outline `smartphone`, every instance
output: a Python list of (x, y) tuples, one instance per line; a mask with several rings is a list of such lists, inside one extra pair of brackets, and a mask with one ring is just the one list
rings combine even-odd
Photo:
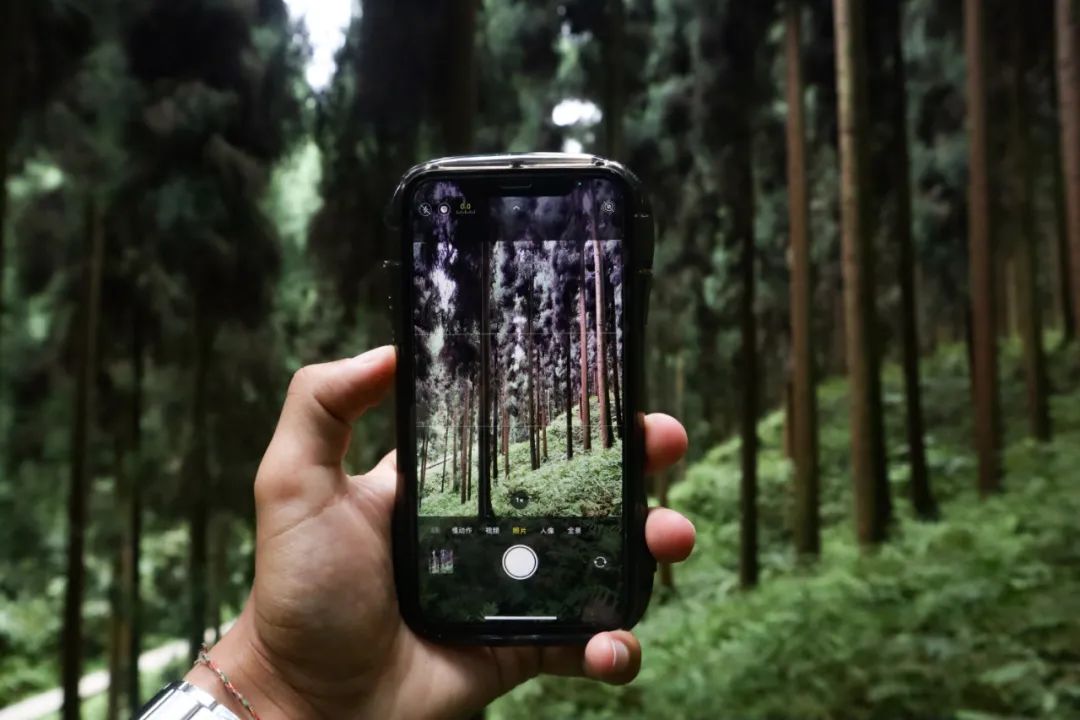
[(415, 166), (401, 180), (391, 212), (400, 231), (395, 332), (399, 351), (396, 392), (399, 482), (393, 527), (396, 584), (403, 618), (420, 636), (446, 643), (559, 644), (583, 642), (598, 631), (634, 626), (648, 604), (655, 564), (644, 542), (643, 339), (653, 251), (653, 218), (643, 189), (633, 174), (617, 163), (586, 155), (527, 154), (446, 158)]

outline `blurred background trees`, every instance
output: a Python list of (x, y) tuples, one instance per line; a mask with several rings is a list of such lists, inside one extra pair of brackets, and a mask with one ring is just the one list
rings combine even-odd
[[(669, 572), (643, 629), (651, 652), (641, 681), (627, 690), (598, 689), (555, 680), (520, 691), (492, 711), (510, 716), (836, 717), (1078, 715), (1080, 559), (1070, 533), (1079, 509), (1080, 362), (1074, 340), (1080, 293), (1080, 21), (1072, 0), (1025, 5), (999, 0), (778, 0), (767, 2), (668, 0), (241, 1), (10, 0), (0, 4), (0, 458), (0, 706), (57, 686), (65, 689), (64, 717), (79, 717), (76, 682), (91, 670), (109, 669), (108, 692), (86, 701), (83, 717), (124, 717), (177, 665), (139, 674), (136, 657), (180, 637), (188, 650), (238, 612), (252, 574), (252, 478), (291, 373), (302, 364), (356, 353), (392, 340), (381, 263), (396, 239), (383, 222), (387, 201), (401, 173), (414, 162), (447, 153), (582, 149), (624, 160), (650, 188), (659, 232), (646, 359), (651, 408), (679, 414), (692, 437), (689, 462), (654, 487), (697, 520), (702, 549), (677, 578)], [(348, 463), (363, 470), (393, 445), (389, 406), (362, 419)], [(580, 365), (567, 347), (549, 373), (567, 388)], [(456, 463), (426, 480), (464, 487)], [(333, 6), (342, 20), (323, 28)]]

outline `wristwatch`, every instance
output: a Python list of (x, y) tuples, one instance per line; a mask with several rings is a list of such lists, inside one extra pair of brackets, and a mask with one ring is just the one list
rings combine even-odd
[(240, 720), (236, 715), (218, 702), (208, 693), (186, 682), (176, 681), (166, 686), (149, 702), (145, 705), (137, 716), (135, 720)]

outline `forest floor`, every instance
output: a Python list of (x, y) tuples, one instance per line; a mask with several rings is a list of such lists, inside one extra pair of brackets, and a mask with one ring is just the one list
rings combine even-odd
[[(592, 449), (588, 452), (581, 451), (581, 430), (574, 407), (573, 459), (566, 459), (566, 437), (565, 414), (556, 416), (547, 427), (548, 459), (536, 470), (531, 470), (529, 441), (511, 443), (509, 450), (510, 478), (505, 475), (504, 455), (499, 454), (499, 477), (492, 482), (492, 509), (497, 517), (534, 517), (538, 516), (587, 517), (618, 515), (621, 502), (621, 444), (617, 439), (611, 448), (601, 449), (598, 424), (592, 427)], [(455, 517), (475, 515), (477, 511), (476, 488), (479, 466), (473, 462), (473, 498), (462, 504), (459, 494), (451, 490), (452, 476), (448, 467), (444, 481), (441, 464), (428, 473), (425, 482), (426, 488), (420, 511), (422, 516)], [(512, 494), (521, 492), (528, 496), (528, 504), (520, 509), (510, 503)], [(596, 398), (591, 398), (591, 417), (595, 419), (599, 414)], [(478, 450), (473, 447), (474, 459), (478, 457)], [(446, 492), (438, 492), (444, 482)]]
[(947, 348), (924, 362), (922, 377), (927, 426), (928, 460), (942, 519), (931, 524), (914, 520), (907, 497), (902, 388), (897, 367), (886, 369), (884, 387), (895, 521), (889, 542), (874, 552), (861, 552), (854, 541), (848, 468), (847, 385), (841, 380), (827, 381), (820, 390), (823, 550), (818, 563), (799, 562), (794, 556), (788, 518), (792, 503), (791, 468), (782, 451), (782, 412), (765, 417), (761, 424), (760, 486), (761, 586), (749, 593), (738, 590), (738, 441), (730, 441), (710, 450), (671, 491), (671, 504), (695, 520), (699, 544), (692, 559), (675, 569), (676, 592), (659, 589), (639, 630), (646, 655), (640, 679), (627, 688), (609, 688), (586, 682), (547, 678), (521, 688), (491, 707), (490, 718), (853, 718), (1080, 718), (1080, 547), (1076, 530), (1080, 509), (1080, 379), (1073, 347), (1051, 357), (1055, 440), (1043, 445), (1027, 439), (1022, 377), (1017, 348), (1009, 344), (1002, 359), (1002, 391), (1005, 414), (1005, 493), (983, 501), (975, 493), (975, 461), (971, 448), (971, 414), (964, 348)]

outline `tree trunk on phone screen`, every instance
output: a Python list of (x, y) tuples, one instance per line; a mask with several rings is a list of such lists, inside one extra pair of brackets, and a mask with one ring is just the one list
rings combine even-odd
[(817, 411), (816, 372), (812, 339), (813, 273), (811, 262), (811, 240), (807, 170), (801, 35), (801, 1), (788, 0), (786, 10), (787, 114), (787, 142), (791, 259), (791, 292), (790, 296), (792, 371), (788, 386), (789, 445), (795, 471), (795, 545), (797, 553), (816, 556), (820, 551), (818, 424)]
[(874, 260), (867, 200), (866, 150), (865, 21), (863, 0), (834, 0), (834, 10), (837, 65), (838, 115), (840, 139), (842, 235), (847, 363), (851, 400), (851, 444), (857, 537), (861, 544), (874, 544), (885, 540), (888, 523), (887, 478), (885, 471), (878, 349), (876, 330), (873, 269)]
[(474, 421), (473, 406), (475, 393), (470, 392), (469, 399), (466, 410), (466, 414), (467, 422), (466, 427), (465, 452), (466, 456), (465, 463), (465, 467), (464, 502), (471, 501), (473, 486), (473, 459), (474, 431)]
[(453, 431), (451, 456), (449, 461), (452, 467), (452, 492), (458, 493), (460, 488), (458, 474), (460, 468), (459, 453), (459, 437), (461, 433), (462, 425), (462, 421), (459, 421)]
[(504, 477), (509, 480), (510, 472), (509, 454), (510, 436), (510, 416), (508, 406), (504, 406), (503, 411), (502, 440), (502, 445), (504, 457)]
[(541, 447), (542, 462), (546, 462), (548, 458), (547, 425), (549, 421), (547, 409), (546, 397), (541, 404), (540, 409), (541, 410), (540, 417)]
[(480, 370), (478, 396), (478, 416), (477, 429), (478, 451), (478, 466), (477, 511), (479, 519), (483, 522), (491, 521), (493, 517), (490, 495), (491, 487), (491, 458), (493, 454), (489, 429), (491, 425), (492, 375), (491, 360), (491, 314), (490, 303), (491, 285), (492, 243), (482, 241), (481, 246), (481, 322), (480, 345)]
[(128, 713), (134, 713), (141, 705), (138, 660), (141, 653), (141, 604), (139, 567), (141, 554), (142, 504), (141, 484), (142, 474), (141, 436), (142, 402), (145, 368), (145, 361), (142, 312), (137, 305), (133, 310), (131, 349), (133, 380), (131, 403), (129, 449), (127, 455), (129, 466), (126, 475), (128, 486), (128, 501), (125, 546), (122, 562), (122, 599), (127, 620), (126, 639), (128, 643), (124, 665), (127, 675), (125, 686), (127, 695)]
[(985, 73), (985, 31), (982, 0), (964, 0), (965, 50), (967, 62), (967, 103), (970, 146), (968, 216), (970, 287), (973, 321), (975, 443), (978, 462), (978, 489), (983, 496), (1000, 491), (1002, 484), (1000, 458), (1000, 413), (998, 388), (997, 339), (995, 330), (996, 304), (991, 230), (989, 225), (990, 199), (988, 162), (988, 145), (989, 141)]
[(429, 428), (425, 425), (423, 428), (423, 436), (421, 454), (421, 466), (419, 480), (419, 495), (421, 502), (424, 495), (428, 451)]
[(1080, 322), (1080, 11), (1073, 0), (1056, 0), (1056, 43), (1058, 86), (1060, 141), (1062, 162), (1069, 257), (1068, 266), (1070, 270), (1072, 315), (1074, 322)]
[(564, 344), (565, 388), (565, 411), (566, 433), (566, 454), (568, 461), (573, 458), (572, 392), (571, 344), (569, 335), (567, 335)]
[(87, 501), (92, 473), (90, 454), (94, 400), (93, 392), (98, 358), (98, 336), (105, 237), (102, 212), (94, 198), (86, 198), (84, 231), (85, 253), (83, 258), (81, 316), (78, 351), (79, 356), (71, 440), (71, 456), (68, 512), (67, 583), (65, 589), (62, 659), (63, 720), (77, 720), (80, 716), (80, 702), (78, 686), (82, 670), (83, 630), (82, 617), (85, 583), (85, 568), (84, 561)]
[(610, 335), (608, 345), (610, 349), (610, 362), (609, 366), (613, 401), (614, 399), (614, 412), (613, 419), (616, 437), (622, 438), (623, 419), (622, 414), (622, 400), (620, 386), (620, 365), (618, 357), (618, 343), (617, 322), (614, 301), (615, 288), (605, 282), (605, 288), (607, 292), (607, 316), (610, 329)]
[(905, 423), (910, 471), (910, 495), (915, 513), (919, 518), (928, 519), (937, 517), (937, 505), (931, 489), (926, 455), (920, 380), (914, 245), (912, 235), (912, 205), (910, 189), (910, 155), (907, 132), (906, 75), (903, 46), (902, 0), (889, 0), (874, 7), (882, 13), (886, 28), (886, 52), (893, 57), (889, 80), (891, 85), (890, 104), (891, 141), (889, 146), (891, 183), (896, 200), (890, 231), (893, 247), (897, 248), (902, 330), (902, 366), (905, 396)]
[(449, 431), (451, 423), (447, 422), (446, 426), (444, 429), (444, 440), (442, 446), (442, 454), (443, 458), (441, 472), (440, 489), (440, 493), (445, 492), (446, 470), (447, 464), (452, 464), (452, 460), (448, 459), (447, 454), (447, 444), (449, 441)]
[(595, 291), (596, 363), (596, 381), (599, 409), (599, 419), (601, 443), (603, 448), (610, 448), (612, 444), (611, 419), (607, 391), (607, 369), (604, 332), (605, 328), (605, 315), (603, 254), (601, 250), (600, 243), (596, 236), (596, 209), (594, 200), (590, 221), (594, 259)]
[(584, 247), (582, 247), (582, 281), (578, 295), (579, 334), (580, 366), (580, 391), (579, 408), (582, 430), (582, 448), (586, 453), (591, 447), (591, 441), (590, 414), (588, 388), (588, 352), (587, 323), (585, 293), (585, 262)]
[(489, 454), (490, 460), (492, 479), (494, 484), (498, 485), (499, 471), (498, 452), (499, 446), (498, 442), (500, 429), (500, 401), (502, 393), (501, 384), (501, 372), (497, 371), (496, 376), (495, 390), (491, 412), (492, 426), (489, 440), (491, 449)]
[(1014, 273), (1014, 293), (1017, 305), (1014, 318), (1021, 338), (1030, 434), (1043, 442), (1051, 440), (1051, 424), (1049, 411), (1046, 360), (1043, 344), (1042, 306), (1038, 297), (1036, 252), (1038, 243), (1033, 190), (1034, 180), (1030, 158), (1030, 118), (1027, 110), (1030, 99), (1025, 96), (1024, 76), (1029, 65), (1024, 46), (1023, 25), (1019, 6), (1011, 6), (1012, 20), (1010, 31), (1010, 43), (1013, 66), (1009, 75), (1011, 170), (1014, 219), (1018, 231), (1014, 240), (1012, 269)]

